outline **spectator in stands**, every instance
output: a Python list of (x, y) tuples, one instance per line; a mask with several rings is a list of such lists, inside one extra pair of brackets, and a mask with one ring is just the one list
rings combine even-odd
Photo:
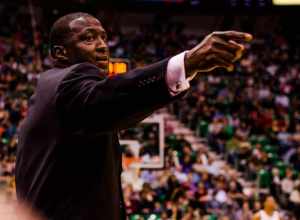
[(250, 208), (249, 203), (247, 200), (243, 202), (242, 208), (241, 208), (236, 212), (235, 217), (234, 219), (237, 220), (252, 220), (253, 216), (253, 214)]
[(264, 204), (264, 208), (259, 211), (259, 212), (254, 215), (253, 220), (266, 220), (270, 219), (275, 220), (280, 220), (281, 218), (279, 213), (277, 210), (277, 205), (275, 200), (273, 196), (267, 196), (263, 204)]
[(289, 198), (290, 204), (288, 207), (292, 210), (293, 210), (296, 216), (300, 216), (300, 186), (299, 184), (295, 186), (293, 190), (290, 194)]

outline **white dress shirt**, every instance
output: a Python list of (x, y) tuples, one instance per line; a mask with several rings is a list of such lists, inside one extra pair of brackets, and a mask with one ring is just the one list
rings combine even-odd
[(170, 94), (173, 96), (177, 95), (182, 92), (190, 88), (190, 84), (189, 82), (196, 76), (197, 72), (194, 73), (194, 74), (187, 78), (186, 75), (185, 67), (184, 62), (184, 58), (186, 51), (176, 55), (170, 59), (167, 65), (166, 82), (168, 86)]

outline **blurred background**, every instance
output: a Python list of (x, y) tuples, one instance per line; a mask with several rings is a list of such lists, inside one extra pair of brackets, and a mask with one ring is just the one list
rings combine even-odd
[[(206, 34), (218, 30), (237, 30), (249, 32), (254, 36), (254, 40), (247, 46), (247, 52), (236, 65), (233, 73), (216, 70), (210, 74), (203, 74), (194, 82), (188, 96), (158, 111), (155, 115), (163, 118), (162, 126), (139, 126), (122, 132), (121, 138), (139, 144), (140, 153), (136, 153), (128, 146), (124, 147), (124, 171), (122, 175), (122, 182), (126, 206), (130, 220), (157, 220), (161, 219), (184, 220), (220, 219), (247, 220), (253, 219), (254, 214), (262, 210), (278, 210), (282, 219), (300, 219), (300, 38), (300, 29), (297, 24), (300, 19), (300, 1), (272, 0), (129, 0), (117, 1), (77, 0), (53, 0), (49, 1), (27, 0), (2, 0), (0, 4), (0, 192), (0, 215), (14, 210), (7, 208), (8, 201), (15, 200), (14, 167), (19, 125), (27, 114), (28, 99), (34, 91), (40, 72), (50, 68), (52, 63), (48, 53), (48, 39), (50, 27), (57, 18), (67, 13), (79, 11), (91, 13), (101, 21), (109, 36), (108, 44), (113, 58), (110, 68), (110, 74), (122, 74), (129, 69), (142, 66), (176, 54), (191, 48), (201, 41)], [(144, 167), (139, 163), (152, 157), (159, 166)]]

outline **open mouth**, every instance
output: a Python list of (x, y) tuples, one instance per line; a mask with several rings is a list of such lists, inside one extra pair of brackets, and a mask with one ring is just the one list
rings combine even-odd
[(109, 60), (107, 56), (104, 56), (100, 57), (96, 57), (95, 62), (96, 60), (96, 65), (100, 68), (106, 68), (104, 69), (108, 68), (108, 66)]
[(97, 63), (108, 63), (108, 60), (96, 60)]
[(100, 57), (96, 57), (96, 61), (98, 62), (102, 61), (103, 62), (107, 62), (108, 61), (108, 57), (106, 56), (102, 56)]

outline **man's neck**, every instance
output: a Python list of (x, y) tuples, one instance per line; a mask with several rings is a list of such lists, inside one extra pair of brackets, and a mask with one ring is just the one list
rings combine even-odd
[(272, 216), (274, 211), (274, 209), (264, 209), (265, 213), (266, 213), (270, 216)]

